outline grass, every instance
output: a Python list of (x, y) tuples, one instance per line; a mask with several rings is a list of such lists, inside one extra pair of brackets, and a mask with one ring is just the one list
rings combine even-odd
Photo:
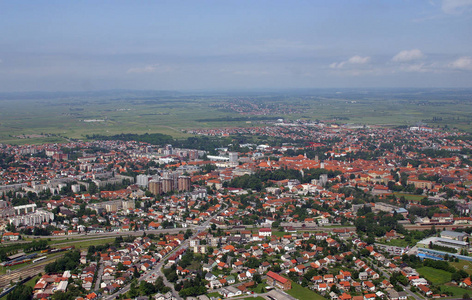
[(459, 270), (463, 270), (469, 274), (470, 275), (472, 275), (472, 263), (471, 261), (459, 260), (459, 262), (449, 262), (449, 264), (450, 264), (455, 267), (455, 268)]
[(211, 292), (213, 293), (206, 294), (209, 298), (212, 297), (221, 297), (221, 295), (217, 292)]
[(298, 284), (292, 281), (292, 288), (286, 292), (290, 295), (300, 300), (311, 299), (317, 300), (326, 299), (320, 295), (312, 291), (307, 288), (305, 288)]
[(433, 284), (438, 285), (440, 285), (451, 281), (451, 273), (443, 270), (436, 269), (429, 267), (422, 267), (417, 269), (418, 273)]
[(398, 198), (403, 197), (401, 196), (405, 197), (406, 200), (413, 201), (418, 201), (418, 202), (422, 200), (422, 199), (426, 197), (423, 195), (415, 195), (403, 193), (394, 193), (394, 195)]
[[(227, 117), (241, 117), (241, 114), (221, 108), (222, 104), (234, 102), (235, 95), (222, 93), (204, 95), (186, 94), (179, 95), (120, 91), (108, 93), (66, 95), (62, 97), (52, 96), (47, 94), (30, 96), (26, 95), (21, 99), (10, 98), (6, 96), (0, 99), (0, 142), (15, 144), (30, 144), (65, 141), (64, 137), (84, 139), (86, 134), (98, 134), (111, 135), (130, 132), (139, 134), (156, 132), (171, 135), (175, 138), (184, 138), (190, 135), (182, 131), (187, 129), (233, 127), (262, 126), (257, 120), (248, 125), (244, 118), (239, 121), (230, 120), (224, 121)], [(339, 117), (347, 118), (347, 123), (391, 125), (413, 125), (422, 120), (434, 127), (445, 125), (471, 131), (472, 107), (466, 100), (470, 98), (470, 91), (435, 91), (434, 96), (402, 91), (378, 91), (370, 90), (368, 94), (361, 94), (357, 91), (349, 92), (337, 97), (333, 92), (313, 91), (310, 99), (295, 95), (282, 99), (277, 95), (258, 94), (249, 96), (240, 95), (236, 97), (252, 103), (259, 103), (292, 108), (294, 113), (282, 116), (279, 109), (272, 110), (270, 114), (275, 117), (280, 115), (285, 119), (317, 119), (324, 120)], [(43, 137), (18, 138), (17, 135), (40, 135), (51, 134)], [(85, 123), (86, 119), (100, 119), (105, 121)], [(356, 103), (346, 103), (346, 98), (355, 99)], [(441, 117), (441, 121), (432, 121), (434, 116)]]
[(36, 281), (37, 280), (41, 277), (38, 276), (36, 276), (34, 277), (24, 284), (24, 285), (29, 286), (33, 288), (34, 288)]
[(465, 289), (457, 286), (442, 285), (440, 288), (442, 293), (447, 293), (445, 292), (452, 293), (454, 297), (461, 297), (461, 299), (463, 295), (467, 293), (467, 294), (472, 295), (472, 290)]
[(264, 281), (260, 283), (255, 287), (253, 288), (249, 288), (250, 290), (255, 292), (256, 293), (260, 293), (264, 292), (262, 290), (263, 288), (264, 290), (267, 285), (265, 281)]
[(389, 241), (381, 240), (380, 243), (385, 245), (401, 247), (405, 247), (409, 245), (415, 245), (419, 240), (412, 239), (408, 242), (404, 239), (396, 238), (398, 239), (393, 239)]
[(13, 271), (24, 267), (31, 264), (32, 263), (30, 260), (29, 262), (12, 266), (4, 267), (6, 266), (0, 266), (0, 274), (6, 274), (7, 270)]
[(68, 246), (72, 246), (72, 245), (79, 249), (87, 248), (92, 245), (96, 245), (109, 243), (112, 244), (115, 240), (114, 236), (111, 238), (104, 238), (92, 239), (88, 238), (78, 239), (71, 238), (73, 239), (56, 240), (52, 240), (47, 243), (53, 247), (55, 247), (56, 246), (60, 248)]
[(291, 235), (291, 233), (287, 233), (282, 231), (283, 232), (279, 231), (273, 231), (272, 234), (278, 237), (283, 237), (285, 235)]

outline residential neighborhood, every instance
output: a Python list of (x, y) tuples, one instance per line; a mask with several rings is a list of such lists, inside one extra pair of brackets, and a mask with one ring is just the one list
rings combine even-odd
[[(194, 131), (202, 138), (223, 136), (237, 132), (265, 137), (276, 136), (293, 141), (280, 144), (232, 144), (209, 151), (132, 141), (105, 140), (59, 144), (0, 146), (0, 205), (2, 240), (6, 250), (1, 253), (3, 264), (14, 274), (47, 259), (49, 263), (31, 271), (33, 283), (31, 293), (36, 299), (111, 299), (139, 299), (150, 296), (154, 299), (219, 299), (252, 295), (268, 299), (307, 299), (313, 297), (332, 299), (419, 299), (463, 296), (472, 292), (472, 259), (470, 255), (472, 180), (470, 156), (472, 145), (469, 138), (459, 132), (420, 127), (397, 128), (344, 126), (331, 123), (299, 123), (281, 123), (263, 128), (219, 129)], [(61, 241), (75, 246), (63, 248), (39, 241), (47, 239)], [(81, 246), (80, 238), (98, 241), (90, 246)], [(3, 283), (5, 292), (15, 282)]]

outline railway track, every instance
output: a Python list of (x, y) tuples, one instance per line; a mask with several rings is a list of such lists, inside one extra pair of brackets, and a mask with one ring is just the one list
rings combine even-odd
[(24, 267), (14, 270), (9, 273), (0, 276), (0, 288), (2, 289), (9, 285), (11, 281), (18, 281), (20, 277), (25, 278), (29, 276), (33, 277), (40, 273), (44, 273), (44, 269), (45, 265), (46, 265), (62, 256), (64, 254), (59, 254), (61, 255), (56, 255), (45, 260), (38, 262), (34, 264), (25, 265)]

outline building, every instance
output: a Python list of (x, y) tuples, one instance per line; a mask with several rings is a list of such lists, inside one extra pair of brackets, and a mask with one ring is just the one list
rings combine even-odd
[(137, 175), (136, 180), (137, 185), (141, 187), (147, 187), (149, 183), (149, 177), (148, 175), (140, 174), (141, 175)]
[(9, 219), (10, 224), (12, 224), (17, 227), (22, 225), (29, 226), (39, 225), (45, 222), (50, 223), (48, 222), (54, 220), (54, 214), (51, 212), (40, 210), (38, 210), (33, 213), (19, 216), (13, 217)]
[(191, 178), (188, 176), (179, 176), (178, 179), (178, 191), (189, 191), (191, 186)]
[(229, 155), (229, 162), (232, 163), (237, 163), (238, 161), (238, 153), (236, 152), (230, 152)]
[(270, 270), (267, 274), (267, 284), (268, 284), (272, 286), (280, 288), (284, 290), (288, 290), (291, 289), (291, 281), (288, 279), (283, 277), (278, 274), (271, 271)]
[(149, 181), (149, 191), (154, 195), (158, 195), (162, 194), (162, 184), (160, 180), (153, 180)]
[(174, 183), (173, 179), (171, 178), (165, 178), (161, 181), (162, 185), (162, 191), (163, 193), (167, 193), (173, 191)]
[(259, 236), (270, 237), (271, 237), (272, 233), (272, 229), (270, 228), (263, 228), (259, 229)]
[(27, 214), (29, 213), (33, 213), (36, 211), (37, 205), (35, 204), (27, 204), (29, 205), (14, 206), (15, 211), (17, 215)]
[(455, 240), (460, 241), (466, 241), (467, 239), (470, 235), (466, 233), (462, 232), (458, 232), (446, 230), (440, 233), (441, 237), (442, 238)]

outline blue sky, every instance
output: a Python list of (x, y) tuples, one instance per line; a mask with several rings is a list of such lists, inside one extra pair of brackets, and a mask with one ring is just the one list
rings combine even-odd
[(0, 1), (0, 92), (21, 91), (72, 91), (118, 89), (187, 90), (258, 89), (356, 87), (472, 87), (472, 0), (336, 1), (261, 0), (175, 1)]

